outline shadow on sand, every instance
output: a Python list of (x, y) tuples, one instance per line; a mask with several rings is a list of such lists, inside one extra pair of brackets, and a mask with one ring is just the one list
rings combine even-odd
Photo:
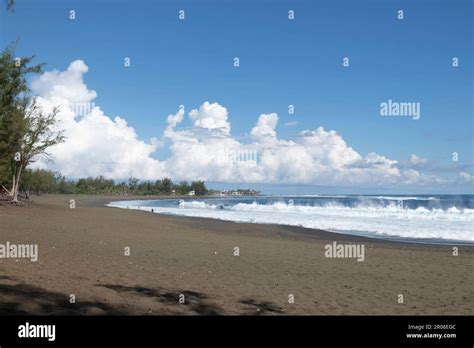
[[(194, 314), (207, 315), (218, 315), (223, 312), (219, 306), (207, 303), (204, 302), (209, 297), (202, 293), (187, 290), (178, 292), (179, 291), (174, 292), (160, 288), (148, 288), (136, 286), (133, 287), (114, 284), (100, 284), (96, 286), (104, 287), (115, 291), (119, 293), (133, 293), (140, 296), (144, 296), (152, 298), (162, 303), (166, 303), (172, 305), (174, 304), (180, 306), (189, 306), (189, 308)], [(182, 304), (179, 303), (180, 295), (184, 295), (185, 302)]]
[(249, 307), (250, 305), (249, 309), (254, 310), (256, 311), (249, 314), (255, 315), (256, 314), (260, 315), (265, 314), (270, 314), (275, 313), (280, 314), (285, 313), (285, 309), (282, 308), (270, 302), (260, 302), (253, 299), (243, 299), (238, 302)]
[[(16, 281), (8, 276), (1, 275), (0, 281), (0, 315), (133, 315), (138, 314), (119, 308), (124, 306), (113, 306), (103, 302), (95, 301), (78, 301), (72, 305), (69, 301), (69, 294), (51, 291), (23, 283), (11, 284), (3, 284)], [(163, 315), (186, 314), (181, 311), (172, 311), (179, 306), (186, 306), (190, 314), (207, 315), (221, 315), (224, 311), (217, 305), (208, 303), (208, 298), (206, 294), (188, 290), (182, 291), (171, 291), (161, 288), (151, 288), (136, 286), (126, 286), (115, 284), (99, 284), (95, 286), (105, 288), (116, 292), (147, 297), (170, 306), (170, 310), (165, 310), (158, 313)], [(253, 315), (278, 314), (284, 313), (286, 310), (269, 302), (260, 302), (253, 299), (243, 299), (238, 302), (248, 308), (247, 314)], [(180, 305), (179, 300), (182, 293), (186, 302)]]
[[(0, 284), (0, 315), (83, 315), (92, 314), (115, 315), (122, 315), (127, 313), (102, 302), (78, 301), (72, 305), (69, 301), (69, 295), (50, 291), (37, 287), (21, 283), (13, 285), (5, 284)], [(2, 275), (1, 280), (13, 280), (10, 278)]]

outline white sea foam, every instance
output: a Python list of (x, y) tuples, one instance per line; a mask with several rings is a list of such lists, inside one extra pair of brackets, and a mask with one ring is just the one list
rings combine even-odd
[[(291, 197), (304, 197), (311, 198), (311, 197), (324, 199), (329, 198), (350, 198), (367, 199), (388, 200), (401, 201), (416, 200), (423, 201), (440, 200), (436, 197), (416, 196), (382, 196), (360, 195), (338, 195), (316, 194), (298, 194), (296, 195), (291, 195)], [(277, 195), (276, 197), (288, 197), (288, 195)]]
[(418, 200), (425, 201), (438, 200), (438, 198), (434, 197), (419, 197), (415, 196), (411, 197), (403, 196), (378, 196), (374, 198), (393, 201), (401, 201)]
[(360, 204), (354, 207), (341, 206), (336, 203), (328, 203), (323, 206), (299, 205), (282, 202), (276, 202), (271, 204), (249, 203), (239, 203), (227, 206), (206, 203), (205, 201), (182, 201), (177, 205), (167, 207), (161, 206), (140, 206), (140, 202), (115, 202), (109, 206), (147, 210), (161, 213), (197, 217), (211, 218), (239, 222), (245, 222), (269, 224), (280, 224), (327, 230), (332, 231), (367, 235), (425, 239), (442, 239), (474, 242), (474, 209), (461, 209), (454, 207), (445, 210), (441, 209), (429, 209), (422, 207), (414, 209), (400, 208), (394, 203), (387, 206), (373, 206), (366, 204)]
[(219, 207), (216, 205), (210, 204), (204, 203), (206, 202), (196, 201), (187, 202), (185, 201), (180, 201), (178, 206), (179, 206), (180, 209), (209, 209), (211, 210), (216, 209)]

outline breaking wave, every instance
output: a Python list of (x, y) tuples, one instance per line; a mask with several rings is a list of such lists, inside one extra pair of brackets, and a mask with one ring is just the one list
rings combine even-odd
[(449, 196), (423, 196), (346, 196), (309, 196), (221, 198), (182, 200), (128, 201), (110, 203), (109, 206), (146, 210), (158, 213), (218, 219), (230, 221), (269, 224), (279, 224), (326, 230), (336, 232), (376, 237), (427, 240), (474, 242), (474, 214), (473, 197), (469, 195), (454, 198)]

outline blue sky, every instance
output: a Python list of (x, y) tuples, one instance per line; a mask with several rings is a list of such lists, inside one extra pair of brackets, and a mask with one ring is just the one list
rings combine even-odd
[[(393, 160), (407, 161), (414, 153), (430, 162), (429, 173), (444, 176), (456, 175), (460, 170), (473, 175), (473, 2), (468, 0), (440, 1), (234, 1), (68, 0), (18, 0), (13, 14), (1, 13), (1, 47), (18, 38), (18, 55), (36, 55), (38, 62), (47, 62), (46, 70), (65, 70), (72, 61), (82, 59), (90, 69), (84, 77), (85, 83), (99, 95), (95, 101), (107, 115), (124, 117), (142, 139), (157, 137), (165, 131), (167, 114), (174, 114), (180, 104), (197, 109), (204, 101), (217, 102), (228, 109), (232, 135), (240, 141), (246, 142), (259, 114), (277, 112), (279, 119), (277, 130), (279, 138), (291, 139), (304, 129), (315, 129), (320, 126), (328, 130), (336, 130), (351, 147), (364, 156), (373, 151)], [(389, 99), (421, 103), (421, 118), (417, 121), (404, 117), (383, 118), (379, 114), (380, 103)], [(170, 150), (163, 146), (152, 155), (157, 158), (167, 157)], [(123, 57), (131, 57), (131, 67), (123, 68)], [(350, 68), (342, 67), (342, 57), (350, 57)], [(451, 57), (459, 57), (459, 68), (451, 67)], [(233, 57), (240, 57), (240, 68), (233, 68)], [(295, 19), (291, 21), (286, 17), (290, 9), (295, 10)], [(398, 9), (404, 9), (404, 21), (397, 20)], [(185, 21), (177, 20), (180, 9), (186, 12)], [(452, 152), (459, 152), (459, 162), (452, 163)], [(288, 104), (295, 105), (295, 115), (288, 114)], [(76, 11), (76, 19), (71, 21), (68, 14), (71, 9)], [(291, 126), (284, 126), (288, 122), (298, 122)]]

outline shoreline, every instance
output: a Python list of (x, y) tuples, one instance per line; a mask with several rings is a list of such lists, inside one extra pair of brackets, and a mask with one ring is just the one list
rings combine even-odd
[[(473, 286), (474, 248), (459, 245), (459, 256), (453, 256), (451, 246), (392, 242), (283, 225), (259, 225), (210, 219), (169, 216), (128, 209), (114, 209), (99, 205), (112, 197), (52, 195), (33, 198), (33, 202), (24, 207), (0, 205), (0, 219), (3, 224), (0, 242), (38, 244), (39, 261), (0, 259), (0, 314), (77, 315), (378, 315), (418, 315), (471, 314), (474, 307)], [(339, 259), (324, 257), (325, 245), (335, 243), (358, 243), (365, 246), (364, 262), (346, 258)], [(69, 209), (69, 199), (76, 199), (76, 209)], [(405, 304), (397, 303), (398, 294), (404, 294)], [(186, 304), (178, 303), (180, 293), (186, 296)], [(70, 294), (76, 295), (76, 304), (69, 303)], [(288, 303), (289, 294), (295, 295), (295, 303)], [(126, 247), (130, 247), (130, 256), (123, 255)], [(234, 256), (234, 247), (239, 247), (240, 255)]]
[[(474, 247), (474, 241), (435, 239), (407, 238), (395, 236), (389, 236), (367, 235), (352, 233), (344, 231), (332, 231), (319, 229), (317, 228), (283, 224), (256, 222), (245, 222), (222, 219), (217, 218), (190, 216), (176, 214), (155, 212), (152, 214), (158, 214), (163, 216), (178, 217), (176, 218), (203, 219), (204, 221), (213, 220), (242, 224), (276, 226), (283, 226), (287, 228), (293, 228), (295, 232), (310, 238), (318, 234), (339, 234), (345, 236), (343, 239), (354, 237), (354, 241), (372, 241), (372, 240), (389, 243), (416, 244), (424, 245), (459, 246)], [(126, 207), (109, 206), (108, 204), (119, 201), (144, 201), (191, 198), (192, 199), (199, 199), (220, 198), (222, 197), (204, 196), (195, 197), (183, 196), (157, 196), (149, 198), (141, 199), (136, 196), (130, 199), (120, 199), (106, 200), (101, 198), (95, 202), (94, 207), (105, 206), (109, 208), (124, 209), (131, 209)], [(133, 210), (141, 211), (147, 213), (144, 209), (130, 208)]]

